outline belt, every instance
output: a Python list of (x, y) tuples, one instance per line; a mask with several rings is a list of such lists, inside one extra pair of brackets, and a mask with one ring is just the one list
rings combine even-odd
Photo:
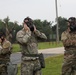
[(25, 60), (26, 61), (35, 61), (39, 59), (40, 58), (33, 58), (35, 59)]
[(64, 48), (76, 48), (76, 46), (67, 46)]
[(31, 57), (39, 57), (39, 54), (23, 54), (24, 56)]
[(8, 59), (0, 58), (0, 61), (10, 61), (10, 59)]

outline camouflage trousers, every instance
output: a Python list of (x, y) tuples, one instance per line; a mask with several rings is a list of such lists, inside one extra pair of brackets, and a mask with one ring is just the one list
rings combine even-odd
[(73, 52), (69, 51), (65, 51), (64, 56), (64, 62), (62, 66), (62, 74), (60, 75), (76, 75), (76, 52), (71, 51)]
[(41, 72), (41, 66), (39, 60), (40, 59), (35, 59), (37, 60), (28, 60), (22, 61), (21, 66), (21, 75), (42, 75)]
[(0, 64), (0, 75), (8, 75), (7, 70), (7, 66), (4, 64)]

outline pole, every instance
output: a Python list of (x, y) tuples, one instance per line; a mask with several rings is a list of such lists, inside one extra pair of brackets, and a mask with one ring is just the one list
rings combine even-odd
[(59, 29), (58, 25), (59, 27), (58, 18), (58, 11), (57, 4), (57, 0), (55, 0), (56, 12), (56, 23), (57, 21), (56, 29), (56, 38), (57, 44), (59, 41)]

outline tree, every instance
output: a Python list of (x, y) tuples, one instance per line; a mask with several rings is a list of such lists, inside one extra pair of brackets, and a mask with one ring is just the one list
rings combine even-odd
[[(16, 34), (18, 31), (22, 29), (22, 25), (18, 25), (18, 22), (16, 21), (15, 22), (10, 22), (10, 20), (8, 16), (2, 20), (2, 19), (0, 19), (0, 30), (3, 29), (6, 32), (7, 39), (11, 41), (12, 40), (13, 43), (16, 41)], [(56, 35), (56, 24), (54, 26), (52, 26), (52, 22), (50, 21), (49, 23), (47, 20), (41, 21), (40, 19), (36, 19), (36, 20), (34, 20), (34, 23), (37, 29), (40, 30), (41, 32), (45, 33), (48, 39), (47, 41), (54, 40), (51, 38), (53, 35)], [(59, 36), (61, 36), (61, 33), (67, 28), (67, 24), (65, 20), (66, 20), (66, 18), (58, 17), (58, 21), (59, 21)], [(50, 36), (52, 36), (50, 37)], [(54, 37), (56, 37), (54, 36)], [(55, 39), (55, 38), (54, 39)]]
[(13, 38), (12, 36), (13, 40), (12, 38), (12, 43), (16, 42), (16, 33), (20, 30), (22, 29), (22, 25), (18, 25), (18, 22), (16, 20), (14, 23), (14, 27), (12, 33)]
[(8, 39), (11, 43), (12, 42), (12, 38), (13, 38), (12, 34), (15, 27), (15, 24), (18, 22), (12, 23), (14, 22), (9, 22), (9, 20), (10, 20), (8, 16), (6, 16), (8, 17), (3, 20), (5, 28), (6, 35), (7, 41)]
[(34, 20), (34, 24), (36, 25), (37, 29), (46, 34), (46, 35), (48, 39), (47, 41), (49, 41), (50, 40), (51, 28), (52, 23), (47, 21), (47, 20), (42, 21), (38, 19), (36, 20)]
[[(61, 39), (61, 35), (63, 31), (67, 28), (67, 25), (66, 18), (62, 17), (64, 18), (60, 17), (58, 17), (59, 29), (59, 36)], [(56, 34), (56, 23), (53, 27), (52, 25), (53, 33)]]

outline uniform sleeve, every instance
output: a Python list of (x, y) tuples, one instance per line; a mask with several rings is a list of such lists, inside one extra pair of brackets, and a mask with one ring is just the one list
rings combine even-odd
[(61, 40), (64, 41), (67, 39), (67, 36), (65, 32), (64, 31), (61, 35)]
[(64, 46), (70, 46), (71, 45), (71, 41), (72, 41), (70, 38), (69, 33), (65, 32), (63, 32), (61, 36), (61, 40), (62, 40)]
[(17, 33), (16, 38), (18, 42), (22, 44), (25, 43), (26, 44), (30, 38), (31, 36), (31, 32), (30, 31), (28, 32), (23, 33), (22, 31), (21, 31)]
[(38, 30), (36, 30), (35, 33), (35, 35), (41, 38), (46, 39), (47, 39), (46, 35)]
[(8, 41), (4, 43), (2, 47), (1, 54), (11, 53), (11, 43)]

